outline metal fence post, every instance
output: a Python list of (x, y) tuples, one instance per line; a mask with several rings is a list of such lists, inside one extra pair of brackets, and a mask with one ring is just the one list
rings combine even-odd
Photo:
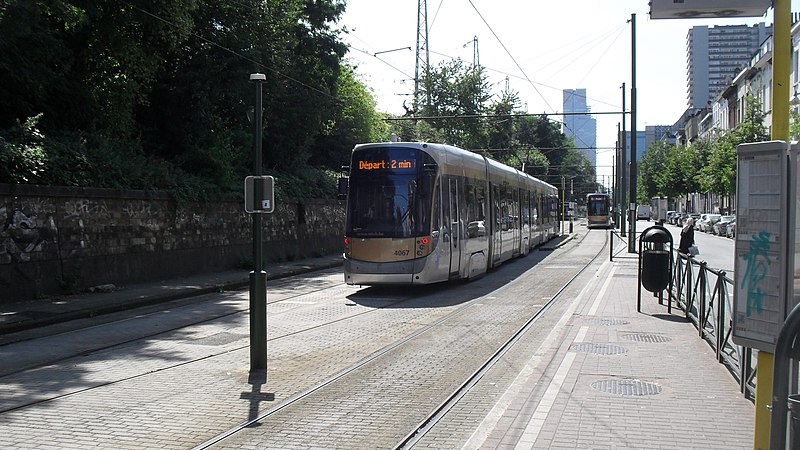
[(721, 270), (717, 277), (718, 306), (717, 325), (717, 359), (719, 363), (723, 361), (722, 353), (723, 354), (722, 350), (725, 344), (725, 310), (727, 306), (727, 291), (725, 281), (726, 272)]
[(706, 297), (706, 287), (707, 281), (706, 262), (701, 260), (700, 265), (699, 280), (700, 292), (700, 296), (698, 308), (699, 313), (698, 318), (699, 337), (703, 338), (705, 333), (705, 323)]
[(687, 264), (686, 275), (687, 279), (686, 284), (686, 306), (685, 315), (686, 319), (690, 319), (690, 310), (692, 305), (694, 301), (693, 290), (693, 269), (694, 263), (692, 259), (687, 259)]

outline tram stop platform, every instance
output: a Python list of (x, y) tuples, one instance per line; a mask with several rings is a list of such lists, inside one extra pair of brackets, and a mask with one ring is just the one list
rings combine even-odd
[[(754, 404), (740, 392), (739, 384), (725, 366), (717, 362), (716, 353), (673, 301), (670, 315), (665, 297), (662, 305), (656, 296), (642, 288), (641, 312), (637, 312), (638, 278), (638, 254), (623, 253), (610, 260), (608, 256), (542, 346), (503, 395), (463, 448), (486, 449), (512, 448), (711, 449), (752, 449), (754, 445)], [(586, 227), (576, 228), (576, 234), (587, 233)], [(539, 361), (551, 362), (543, 368)]]
[[(475, 432), (455, 448), (480, 449), (539, 448), (687, 449), (753, 449), (754, 406), (739, 390), (739, 386), (726, 367), (718, 363), (714, 352), (674, 304), (670, 315), (651, 293), (642, 290), (642, 311), (637, 313), (638, 255), (616, 255), (612, 263), (607, 255), (557, 324), (549, 333), (542, 345), (486, 414), (470, 425)], [(0, 305), (0, 346), (7, 334), (46, 325), (197, 294), (246, 286), (246, 273), (235, 271), (125, 287), (106, 292)], [(270, 265), (267, 269), (269, 279), (341, 265), (341, 255)], [(550, 250), (554, 250), (589, 233), (585, 226), (576, 224), (573, 234), (561, 238)], [(183, 395), (192, 395), (189, 389), (182, 395), (179, 379), (171, 394), (179, 404)], [(349, 448), (345, 438), (334, 447)], [(0, 448), (10, 442), (0, 437)], [(179, 449), (187, 443), (173, 442)], [(222, 416), (220, 430), (226, 427)], [(603, 229), (591, 233), (609, 233)]]

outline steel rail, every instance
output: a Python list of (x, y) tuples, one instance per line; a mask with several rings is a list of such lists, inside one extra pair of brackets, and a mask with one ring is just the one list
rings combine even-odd
[(394, 448), (399, 449), (410, 449), (447, 414), (483, 377), (533, 326), (561, 297), (565, 290), (597, 260), (604, 251), (609, 242), (609, 234), (605, 233), (605, 242), (595, 256), (588, 262), (549, 299), (542, 308), (531, 317), (476, 370), (472, 375), (435, 409), (411, 432), (402, 439)]

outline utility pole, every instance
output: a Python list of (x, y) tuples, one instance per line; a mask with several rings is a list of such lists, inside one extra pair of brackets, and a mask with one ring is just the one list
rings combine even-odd
[(614, 181), (613, 194), (615, 209), (615, 217), (614, 219), (615, 227), (620, 225), (621, 210), (620, 195), (620, 174), (619, 172), (620, 168), (619, 164), (620, 152), (620, 122), (617, 125), (617, 139), (615, 145), (615, 153), (612, 171), (614, 174)]
[[(415, 79), (414, 92), (414, 114), (417, 115), (419, 111), (419, 94), (420, 72), (420, 64), (424, 56), (424, 68), (426, 79), (429, 72), (429, 50), (427, 12), (427, 0), (418, 0), (418, 19), (417, 28), (416, 51)], [(426, 101), (426, 105), (430, 105), (431, 101), (430, 96), (430, 92), (426, 89), (427, 96)]]
[[(632, 34), (632, 59), (631, 57), (632, 73), (631, 102), (631, 140), (630, 163), (630, 177), (629, 193), (631, 205), (636, 205), (637, 170), (636, 155), (637, 132), (636, 115), (637, 106), (636, 93), (636, 14), (631, 14)], [(636, 216), (635, 211), (629, 212), (630, 220), (630, 229), (628, 251), (630, 253), (636, 253), (636, 248), (635, 244), (636, 238)]]
[(622, 88), (622, 126), (620, 160), (620, 177), (621, 181), (620, 188), (621, 213), (620, 228), (621, 234), (624, 238), (626, 234), (626, 224), (628, 217), (630, 214), (627, 198), (626, 183), (626, 175), (628, 167), (626, 154), (627, 150), (626, 118), (626, 85), (623, 81)]
[(472, 42), (473, 48), (473, 70), (477, 71), (479, 69), (480, 65), (478, 45), (478, 37), (474, 36), (472, 40), (464, 44), (463, 47), (464, 48)]

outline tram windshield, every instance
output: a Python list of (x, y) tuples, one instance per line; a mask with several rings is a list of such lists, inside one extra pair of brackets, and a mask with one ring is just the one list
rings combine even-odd
[(432, 196), (431, 181), (435, 175), (435, 171), (426, 170), (425, 167), (435, 167), (433, 159), (427, 154), (417, 149), (397, 147), (371, 147), (355, 151), (351, 163), (351, 173), (349, 182), (347, 235), (354, 237), (385, 237), (400, 238), (422, 236), (430, 234), (431, 201)]
[(609, 201), (607, 196), (601, 195), (589, 195), (588, 198), (587, 205), (588, 215), (592, 216), (609, 215)]

